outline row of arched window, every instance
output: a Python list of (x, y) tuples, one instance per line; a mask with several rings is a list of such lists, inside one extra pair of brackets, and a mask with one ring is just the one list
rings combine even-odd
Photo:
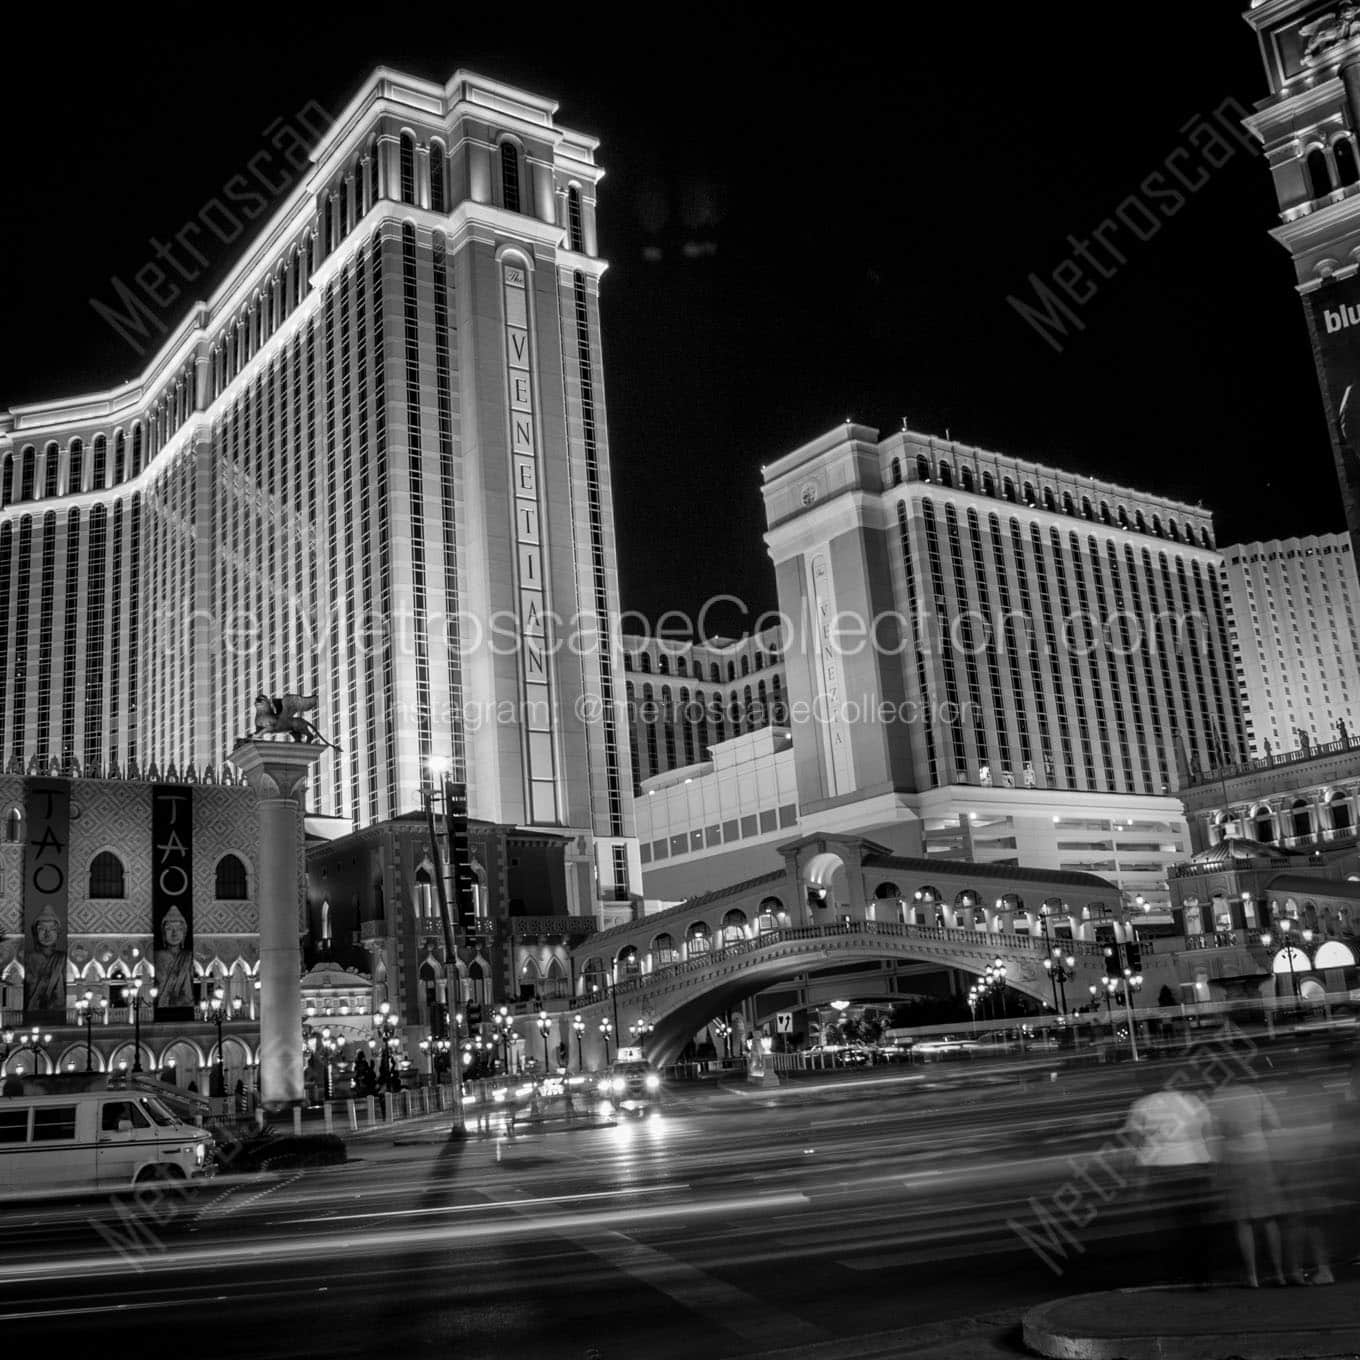
[[(1009, 502), (1046, 510), (1189, 544), (1212, 548), (1212, 535), (1207, 527), (1200, 528), (1197, 537), (1195, 527), (1189, 524), (1182, 526), (1172, 516), (1165, 519), (1155, 512), (1150, 518), (1140, 509), (1135, 509), (1131, 517), (1125, 506), (1082, 496), (1079, 503), (1071, 492), (1065, 492), (1059, 497), (1052, 487), (1037, 489), (1031, 481), (1018, 482), (1009, 476), (1002, 476), (999, 489), (993, 472), (984, 471), (979, 480), (970, 467), (962, 466), (956, 471), (948, 460), (940, 459), (936, 468), (925, 454), (919, 454), (914, 462), (915, 481), (936, 482), (941, 486), (1003, 499)], [(895, 456), (890, 463), (891, 484), (898, 487), (904, 480), (903, 462)]]
[(40, 451), (32, 444), (6, 454), (0, 462), (0, 508), (13, 504), (113, 488), (138, 476), (188, 417), (193, 406), (191, 366), (182, 372), (147, 416), (113, 431), (111, 436), (98, 433), (87, 446), (83, 438), (72, 438), (64, 450), (53, 440)]
[(1305, 160), (1311, 197), (1315, 200), (1326, 197), (1339, 188), (1351, 187), (1360, 181), (1360, 168), (1353, 139), (1349, 134), (1342, 133), (1334, 137), (1329, 145), (1313, 144), (1306, 153)]
[[(87, 881), (89, 898), (102, 900), (121, 899), (126, 896), (126, 870), (123, 861), (115, 852), (105, 850), (96, 854), (90, 862)], [(226, 853), (218, 860), (214, 875), (214, 900), (246, 900), (249, 896), (248, 874), (244, 861), (236, 854)], [(5, 842), (19, 844), (23, 837), (23, 817), (17, 808), (11, 808), (5, 816)]]
[[(767, 666), (767, 657), (764, 651), (758, 649), (754, 654), (754, 661), (750, 655), (744, 654), (740, 657), (739, 674), (743, 677), (762, 670)], [(643, 651), (635, 655), (625, 652), (625, 669), (646, 673), (652, 673), (652, 659), (650, 653)], [(667, 675), (672, 673), (671, 658), (667, 652), (663, 651), (657, 657), (656, 674)], [(690, 673), (688, 659), (682, 653), (675, 656), (674, 674), (687, 677)], [(710, 662), (708, 666), (710, 683), (722, 683), (722, 668), (718, 662)], [(726, 680), (731, 681), (738, 679), (738, 662), (733, 658), (726, 663)], [(703, 681), (703, 661), (695, 660), (693, 668), (693, 678)], [(781, 659), (777, 652), (772, 652), (768, 664), (777, 665)]]

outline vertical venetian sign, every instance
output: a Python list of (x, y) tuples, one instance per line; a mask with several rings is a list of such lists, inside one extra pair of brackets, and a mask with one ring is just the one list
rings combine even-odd
[(33, 779), (26, 781), (27, 836), (24, 853), (23, 908), (24, 950), (24, 1010), (26, 1019), (64, 1019), (67, 1002), (67, 982), (70, 783), (63, 780)]
[(829, 779), (828, 793), (835, 795), (848, 792), (855, 787), (847, 718), (848, 710), (843, 669), (836, 632), (836, 611), (833, 586), (826, 557), (818, 553), (810, 562), (812, 625), (810, 632), (817, 653), (820, 675), (820, 712), (814, 712), (813, 717), (820, 728)]
[(192, 1018), (194, 1004), (193, 967), (192, 818), (192, 788), (180, 785), (155, 785), (152, 790), (152, 882), (151, 897), (154, 946), (155, 984), (158, 990), (155, 1007), (156, 1019), (179, 1020)]
[(558, 822), (551, 693), (548, 664), (547, 602), (539, 488), (542, 467), (534, 406), (534, 359), (528, 319), (527, 277), (524, 268), (507, 263), (504, 268), (504, 309), (506, 329), (508, 415), (510, 438), (521, 666), (525, 717), (522, 725), (531, 822), (553, 824)]
[(1333, 281), (1304, 296), (1314, 343), (1315, 362), (1327, 412), (1334, 453), (1348, 524), (1352, 534), (1360, 533), (1360, 276)]

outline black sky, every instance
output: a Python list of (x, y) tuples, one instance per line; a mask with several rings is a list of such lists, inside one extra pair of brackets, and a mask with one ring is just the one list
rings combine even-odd
[(759, 491), (761, 465), (849, 417), (890, 432), (906, 416), (914, 427), (1203, 503), (1214, 510), (1220, 542), (1340, 529), (1343, 523), (1289, 258), (1266, 234), (1277, 214), (1265, 164), (1243, 147), (1145, 244), (1125, 237), (1127, 260), (1080, 314), (1086, 327), (1055, 354), (1005, 301), (1069, 257), (1068, 233), (1086, 236), (1188, 139), (1183, 127), (1234, 99), (1248, 108), (1265, 93), (1252, 35), (1233, 4), (1171, 5), (1143, 21), (1080, 4), (994, 19), (991, 9), (835, 9), (836, 26), (796, 27), (728, 8), (531, 11), (498, 7), (490, 16), (388, 5), (355, 14), (240, 11), (229, 29), (198, 35), (182, 12), (139, 28), (74, 29), (69, 10), (40, 14), (6, 75), (12, 123), (0, 282), (5, 314), (0, 404), (56, 397), (135, 376), (142, 363), (90, 308), (151, 258), (149, 237), (171, 235), (265, 143), (263, 128), (313, 100), (335, 113), (380, 62), (442, 80), (462, 65), (558, 98), (562, 123), (600, 136), (606, 382), (625, 606), (653, 616), (731, 591), (757, 611), (775, 604)]

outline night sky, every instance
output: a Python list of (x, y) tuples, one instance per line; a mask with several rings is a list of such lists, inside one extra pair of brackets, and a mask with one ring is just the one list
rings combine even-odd
[(171, 236), (265, 144), (264, 127), (313, 100), (337, 113), (377, 63), (442, 80), (463, 65), (560, 100), (559, 121), (602, 139), (600, 213), (606, 382), (624, 606), (652, 616), (730, 591), (759, 611), (775, 604), (759, 488), (760, 466), (849, 417), (889, 432), (901, 423), (1211, 506), (1222, 543), (1344, 527), (1302, 318), (1287, 254), (1266, 235), (1278, 216), (1265, 163), (1234, 139), (1234, 155), (1144, 242), (1122, 232), (1123, 255), (1057, 353), (1006, 303), (1072, 255), (1069, 232), (1085, 238), (1190, 138), (1182, 128), (1233, 99), (1249, 108), (1266, 93), (1253, 35), (1235, 5), (1168, 6), (1156, 21), (1089, 5), (1045, 7), (1041, 22), (949, 6), (934, 20), (904, 6), (888, 33), (877, 10), (834, 9), (844, 28), (792, 28), (702, 5), (659, 11), (558, 7), (524, 23), (385, 4), (353, 18), (315, 6), (305, 27), (289, 7), (240, 14), (232, 29), (199, 37), (176, 21), (69, 33), (70, 13), (52, 6), (7, 65), (11, 163), (4, 205), (2, 404), (58, 397), (134, 377), (143, 363), (90, 307), (153, 257), (148, 238)]

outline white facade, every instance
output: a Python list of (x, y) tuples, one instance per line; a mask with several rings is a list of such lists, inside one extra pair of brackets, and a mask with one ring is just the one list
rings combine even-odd
[(1153, 914), (1169, 911), (1168, 872), (1190, 853), (1189, 831), (1180, 801), (1174, 797), (1088, 794), (1061, 790), (982, 788), (958, 785), (931, 790), (913, 798), (889, 821), (874, 821), (874, 811), (858, 806), (859, 821), (849, 820), (837, 809), (799, 815), (793, 735), (783, 729), (766, 729), (714, 746), (711, 760), (647, 779), (635, 806), (647, 899), (674, 901), (775, 870), (782, 862), (777, 848), (801, 836), (853, 830), (904, 855), (1098, 874)]
[(1301, 747), (1300, 732), (1307, 732), (1310, 744), (1329, 743), (1339, 735), (1337, 724), (1343, 721), (1350, 735), (1360, 733), (1360, 584), (1348, 534), (1323, 535), (1239, 544), (1224, 549), (1225, 569), (1223, 591), (1237, 680), (1253, 757), (1282, 753)]

